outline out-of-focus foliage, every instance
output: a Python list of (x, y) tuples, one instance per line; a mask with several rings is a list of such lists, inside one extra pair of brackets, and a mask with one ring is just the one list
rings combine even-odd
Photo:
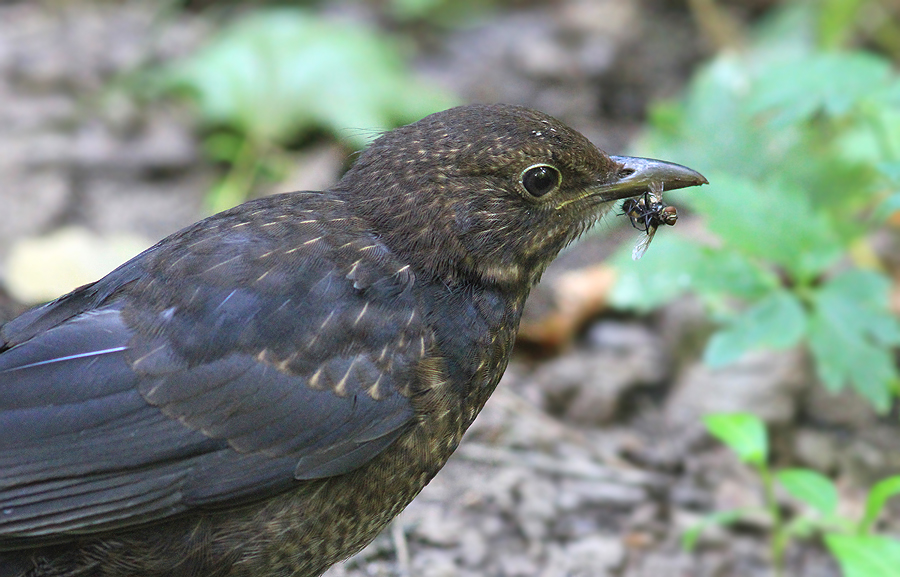
[(205, 148), (213, 159), (226, 162), (233, 168), (211, 195), (212, 210), (220, 210), (242, 201), (260, 174), (278, 172), (278, 152), (286, 145), (312, 131), (327, 131), (356, 148), (364, 146), (373, 134), (413, 121), (454, 104), (449, 96), (426, 86), (411, 75), (399, 43), (360, 24), (334, 21), (299, 9), (269, 8), (252, 13), (223, 28), (206, 46), (190, 57), (161, 71), (157, 78), (166, 91), (187, 94), (196, 105), (197, 114), (209, 131)]
[(712, 185), (673, 195), (702, 216), (719, 241), (711, 247), (661, 235), (637, 267), (624, 256), (620, 260), (623, 273), (613, 299), (620, 307), (647, 310), (688, 291), (700, 296), (722, 325), (707, 347), (706, 360), (715, 366), (727, 363), (756, 348), (782, 349), (802, 343), (809, 347), (822, 382), (833, 391), (850, 384), (879, 410), (887, 411), (899, 377), (891, 349), (900, 343), (900, 323), (888, 310), (889, 283), (868, 243), (871, 234), (900, 203), (900, 78), (884, 57), (858, 50), (825, 50), (816, 41), (817, 23), (822, 23), (822, 3), (787, 3), (775, 17), (760, 27), (753, 43), (743, 51), (721, 54), (696, 75), (682, 101), (659, 104), (652, 113), (652, 126), (640, 146), (641, 154), (676, 160), (704, 172)]
[(451, 24), (466, 21), (470, 21), (480, 15), (485, 15), (494, 9), (498, 2), (479, 0), (390, 0), (388, 7), (392, 16), (400, 21), (419, 20), (424, 20), (438, 24)]
[[(709, 515), (683, 534), (684, 548), (692, 549), (703, 531), (711, 525), (731, 525), (745, 518), (762, 515), (771, 521), (770, 544), (771, 560), (776, 577), (785, 575), (784, 552), (791, 541), (821, 534), (829, 550), (838, 562), (846, 577), (897, 577), (900, 564), (900, 540), (872, 533), (874, 523), (890, 499), (900, 494), (900, 476), (889, 477), (876, 483), (869, 492), (864, 511), (859, 519), (849, 518), (839, 512), (838, 491), (834, 482), (820, 473), (806, 468), (773, 469), (769, 462), (769, 438), (764, 423), (754, 415), (743, 413), (706, 415), (704, 422), (710, 434), (732, 449), (741, 461), (754, 469), (759, 476), (764, 496), (764, 507), (717, 511)], [(786, 519), (775, 491), (777, 485), (793, 499), (802, 504), (802, 509)]]

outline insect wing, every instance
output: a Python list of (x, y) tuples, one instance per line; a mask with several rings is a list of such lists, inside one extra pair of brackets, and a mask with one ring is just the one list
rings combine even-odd
[(644, 232), (640, 236), (632, 252), (632, 260), (638, 260), (644, 255), (652, 241), (658, 227), (663, 224), (674, 225), (677, 219), (677, 212), (675, 208), (667, 205), (662, 201), (662, 183), (651, 183), (648, 190), (638, 199), (628, 199), (622, 204), (623, 214), (629, 216), (633, 227)]
[(632, 259), (636, 261), (640, 259), (646, 252), (655, 234), (658, 227), (654, 225), (650, 225), (644, 234), (641, 234), (632, 252)]

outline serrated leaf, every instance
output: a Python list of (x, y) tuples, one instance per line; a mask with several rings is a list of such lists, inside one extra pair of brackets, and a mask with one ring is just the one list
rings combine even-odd
[(691, 269), (688, 274), (691, 278), (691, 284), (699, 294), (707, 296), (728, 296), (746, 300), (754, 300), (762, 298), (777, 288), (780, 284), (779, 279), (757, 259), (752, 259), (743, 253), (725, 248), (702, 247), (694, 260), (690, 263)]
[(799, 300), (792, 294), (782, 290), (778, 290), (771, 293), (736, 317), (723, 329), (714, 334), (708, 344), (704, 354), (704, 361), (711, 366), (721, 366), (734, 361), (749, 351), (763, 348), (781, 350), (795, 345), (806, 333), (806, 314)]
[(800, 189), (775, 181), (754, 181), (725, 174), (716, 173), (710, 176), (710, 185), (685, 198), (695, 209), (708, 217), (708, 227), (720, 237), (728, 248), (781, 265), (790, 271), (794, 277), (805, 279), (815, 277), (838, 259), (843, 252), (843, 247), (831, 221), (813, 207), (808, 196)]
[(816, 296), (817, 305), (834, 312), (843, 319), (854, 332), (867, 333), (879, 344), (894, 345), (900, 344), (900, 322), (891, 314), (888, 304), (891, 281), (883, 275), (872, 271), (851, 270), (836, 276), (823, 286)]
[(803, 2), (790, 2), (781, 5), (778, 10), (773, 10), (764, 18), (760, 20), (758, 26), (751, 30), (753, 43), (751, 51), (760, 59), (760, 66), (792, 60), (807, 55), (817, 48), (816, 27), (820, 13), (819, 4)]
[(867, 498), (864, 514), (859, 526), (859, 531), (862, 535), (868, 532), (877, 519), (887, 501), (895, 496), (900, 495), (900, 476), (892, 476), (877, 483), (872, 487)]
[(826, 517), (833, 515), (836, 510), (838, 499), (837, 491), (833, 482), (818, 472), (807, 469), (784, 469), (776, 472), (775, 477), (790, 495), (810, 506), (822, 515)]
[(624, 245), (612, 260), (618, 271), (618, 277), (609, 302), (616, 308), (645, 312), (672, 300), (684, 292), (694, 291), (706, 299), (716, 299), (728, 295), (746, 299), (760, 298), (778, 286), (778, 279), (769, 271), (759, 266), (738, 252), (699, 246), (667, 231), (659, 232), (644, 257), (636, 262), (631, 257), (631, 243)]
[(859, 52), (835, 52), (831, 53), (814, 53), (808, 57), (769, 67), (762, 71), (754, 88), (750, 101), (751, 110), (755, 112), (766, 112), (771, 114), (770, 121), (777, 126), (806, 121), (819, 111), (831, 116), (843, 116), (867, 98), (889, 86), (891, 67), (889, 61), (876, 55)]
[(732, 53), (719, 56), (694, 76), (684, 98), (679, 104), (667, 103), (651, 110), (651, 120), (654, 130), (646, 132), (636, 146), (640, 154), (673, 160), (695, 168), (706, 174), (718, 170), (752, 178), (757, 178), (769, 173), (771, 159), (780, 158), (779, 151), (772, 150), (772, 144), (760, 128), (754, 124), (752, 116), (743, 104), (747, 91), (753, 80), (753, 73), (746, 59)]
[(827, 547), (838, 561), (844, 577), (900, 577), (900, 542), (886, 537), (869, 535), (855, 535), (827, 534), (824, 538)]
[[(761, 122), (750, 98), (760, 82), (759, 74), (772, 62), (782, 63), (785, 59), (804, 60), (813, 52), (813, 46), (774, 58), (768, 53), (770, 46), (761, 45), (742, 56), (731, 54), (718, 58), (695, 76), (680, 107), (671, 103), (665, 104), (663, 113), (651, 115), (653, 129), (645, 134), (638, 144), (640, 155), (671, 159), (696, 168), (709, 177), (714, 186), (696, 193), (713, 194), (712, 188), (721, 185), (720, 172), (759, 186), (775, 186), (801, 191), (806, 196), (807, 207), (778, 203), (779, 193), (772, 194), (770, 215), (797, 219), (799, 227), (807, 224), (810, 230), (820, 227), (823, 214), (830, 222), (824, 223), (830, 234), (839, 233), (841, 245), (867, 232), (852, 216), (871, 205), (872, 194), (878, 190), (871, 164), (883, 158), (885, 149), (895, 149), (900, 142), (900, 125), (897, 121), (896, 104), (884, 102), (888, 87), (874, 95), (864, 112), (839, 122), (811, 122), (779, 126)], [(815, 207), (814, 216), (810, 217), (809, 206)]]
[(632, 244), (624, 245), (619, 253), (613, 260), (618, 271), (617, 280), (610, 297), (610, 302), (615, 308), (646, 312), (677, 297), (691, 288), (694, 264), (699, 257), (700, 248), (693, 244), (670, 234), (663, 236), (658, 233), (642, 260), (633, 261), (631, 257)]
[(768, 458), (768, 438), (765, 426), (761, 420), (754, 415), (746, 413), (722, 413), (703, 416), (704, 424), (710, 433), (734, 451), (742, 462), (758, 466), (764, 466)]
[(839, 390), (848, 382), (878, 410), (883, 412), (889, 409), (892, 388), (898, 377), (890, 347), (900, 343), (900, 324), (890, 312), (887, 304), (889, 281), (878, 273), (854, 270), (836, 277), (821, 287), (814, 295), (815, 310), (810, 319), (809, 341), (820, 377), (830, 390)]

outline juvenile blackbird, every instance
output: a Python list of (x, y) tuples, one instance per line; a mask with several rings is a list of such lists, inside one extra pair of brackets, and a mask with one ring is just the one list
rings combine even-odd
[(380, 136), (335, 186), (323, 192), (297, 192), (258, 199), (205, 219), (165, 239), (101, 279), (8, 322), (0, 336), (0, 576), (267, 576), (314, 576), (362, 548), (415, 497), (444, 464), (496, 386), (506, 366), (526, 296), (557, 253), (589, 227), (619, 199), (644, 193), (653, 182), (669, 190), (707, 182), (700, 174), (681, 166), (652, 160), (605, 155), (580, 134), (541, 112), (508, 105), (473, 105), (448, 110)]

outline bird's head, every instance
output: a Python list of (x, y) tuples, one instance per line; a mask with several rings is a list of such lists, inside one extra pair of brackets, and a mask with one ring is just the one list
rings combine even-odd
[(362, 154), (337, 187), (386, 244), (418, 270), (449, 282), (470, 281), (531, 286), (562, 248), (597, 221), (617, 200), (647, 192), (650, 183), (661, 183), (665, 191), (707, 182), (701, 174), (679, 165), (654, 160), (607, 155), (579, 133), (546, 114), (512, 105), (471, 105), (449, 109), (382, 135)]

